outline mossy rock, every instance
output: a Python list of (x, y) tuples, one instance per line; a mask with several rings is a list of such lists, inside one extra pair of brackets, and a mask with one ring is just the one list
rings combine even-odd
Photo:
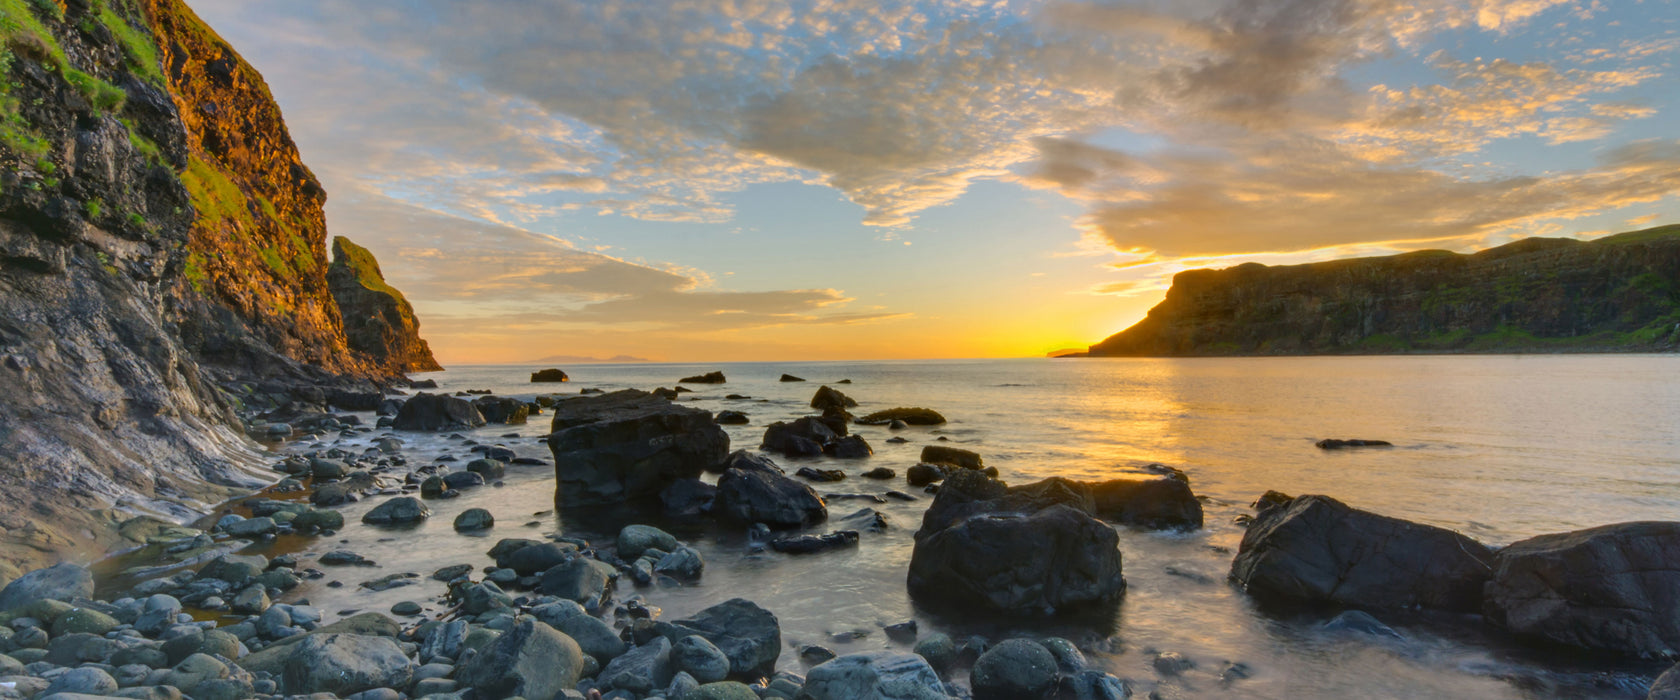
[(911, 407), (899, 407), (874, 412), (856, 420), (857, 423), (865, 425), (885, 425), (895, 420), (899, 420), (911, 425), (939, 425), (947, 422), (944, 416), (931, 409)]

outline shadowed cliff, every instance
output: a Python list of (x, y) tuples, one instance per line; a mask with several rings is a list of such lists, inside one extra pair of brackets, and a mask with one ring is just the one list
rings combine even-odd
[(1469, 255), (1436, 251), (1278, 267), (1250, 263), (1222, 270), (1192, 270), (1176, 275), (1166, 297), (1144, 320), (1090, 348), (1090, 356), (1172, 356), (1520, 352), (1667, 351), (1680, 347), (1680, 225), (1626, 233), (1586, 242), (1569, 239), (1530, 238)]
[(398, 381), (411, 364), (348, 344), (340, 307), (328, 288), (323, 190), (300, 158), (261, 76), (178, 0), (0, 0), (0, 387), (0, 441), (7, 449), (0, 481), (0, 561), (34, 566), (68, 556), (87, 558), (130, 544), (113, 525), (143, 515), (178, 521), (194, 517), (208, 504), (272, 479), (262, 472), (256, 446), (240, 434), (239, 398), (222, 387), (327, 385), (371, 392)]

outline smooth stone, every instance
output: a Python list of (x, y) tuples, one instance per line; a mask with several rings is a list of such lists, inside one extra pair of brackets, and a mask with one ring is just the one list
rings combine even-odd
[(806, 677), (800, 698), (811, 700), (948, 700), (943, 685), (934, 669), (921, 656), (902, 652), (879, 651), (839, 657), (811, 668)]

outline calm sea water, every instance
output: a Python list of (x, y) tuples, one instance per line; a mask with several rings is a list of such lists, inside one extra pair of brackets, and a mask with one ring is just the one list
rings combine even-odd
[[(553, 475), (549, 467), (514, 468), (503, 488), (480, 488), (459, 499), (432, 503), (433, 519), (411, 532), (351, 525), (334, 542), (282, 542), (279, 548), (351, 548), (380, 562), (379, 568), (330, 571), (342, 589), (313, 582), (293, 594), (330, 610), (383, 609), (400, 600), (421, 600), (438, 609), (441, 583), (374, 593), (358, 590), (357, 583), (401, 570), (423, 573), (454, 563), (489, 564), (485, 552), (496, 539), (559, 532), (607, 541), (628, 521), (663, 523), (702, 550), (708, 566), (698, 586), (620, 591), (620, 598), (640, 593), (672, 619), (732, 597), (748, 597), (779, 615), (788, 644), (780, 665), (801, 673), (797, 645), (818, 642), (843, 653), (894, 647), (879, 627), (915, 618), (924, 632), (1065, 635), (1090, 650), (1091, 661), (1164, 698), (1635, 697), (1660, 667), (1525, 650), (1464, 620), (1388, 616), (1407, 639), (1389, 642), (1324, 633), (1319, 613), (1265, 613), (1224, 580), (1243, 530), (1231, 521), (1265, 490), (1328, 494), (1360, 508), (1459, 530), (1491, 544), (1612, 522), (1680, 517), (1680, 356), (1445, 356), (1216, 359), (1109, 359), (594, 365), (565, 366), (574, 381), (563, 385), (530, 385), (531, 366), (466, 366), (433, 375), (442, 390), (489, 389), (505, 395), (666, 386), (689, 374), (722, 369), (730, 382), (683, 395), (693, 407), (746, 411), (753, 424), (727, 427), (734, 447), (756, 447), (766, 424), (807, 414), (809, 398), (820, 384), (852, 379), (841, 389), (861, 403), (860, 412), (895, 406), (924, 406), (944, 412), (950, 424), (902, 431), (909, 444), (889, 445), (885, 428), (857, 427), (877, 452), (869, 461), (781, 460), (791, 470), (806, 463), (846, 470), (853, 479), (814, 487), (828, 495), (833, 518), (867, 506), (884, 512), (894, 527), (885, 534), (866, 533), (857, 549), (809, 557), (748, 553), (741, 533), (725, 528), (686, 526), (622, 509), (553, 513)], [(913, 533), (928, 502), (880, 504), (841, 497), (908, 486), (856, 478), (863, 470), (884, 465), (904, 473), (924, 445), (940, 436), (981, 454), (1016, 484), (1054, 475), (1090, 480), (1153, 461), (1183, 468), (1206, 501), (1207, 529), (1186, 535), (1120, 530), (1128, 592), (1116, 615), (1027, 627), (929, 615), (907, 599), (904, 582)], [(544, 417), (522, 427), (490, 426), (470, 436), (546, 458)], [(488, 536), (462, 536), (449, 527), (455, 514), (472, 506), (490, 508), (499, 524)], [(424, 460), (448, 454), (468, 459), (467, 449), (440, 435), (398, 434)], [(1323, 437), (1389, 439), (1395, 449), (1324, 452), (1312, 442)], [(1197, 668), (1175, 678), (1157, 678), (1150, 661), (1162, 650), (1184, 654)], [(1232, 662), (1247, 666), (1249, 678), (1225, 682), (1220, 674)], [(857, 630), (869, 633), (855, 642), (833, 642), (831, 635)], [(352, 524), (380, 499), (347, 507)], [(368, 438), (327, 441), (357, 450)], [(807, 383), (779, 383), (783, 372), (807, 378)]]

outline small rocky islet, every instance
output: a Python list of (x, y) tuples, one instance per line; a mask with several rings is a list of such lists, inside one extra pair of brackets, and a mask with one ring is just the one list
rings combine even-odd
[[(326, 542), (345, 526), (341, 505), (375, 499), (360, 521), (394, 530), (432, 516), (426, 502), (496, 485), (510, 468), (547, 466), (504, 446), (475, 444), (468, 463), (417, 465), (398, 432), (383, 435), (361, 454), (297, 445), (274, 467), (287, 477), (198, 530), (160, 525), (150, 541), (175, 564), (133, 568), (121, 589), (95, 599), (94, 577), (87, 569), (66, 563), (24, 574), (0, 593), (0, 697), (261, 698), (710, 698), (1126, 698), (1142, 690), (1087, 659), (1105, 651), (1058, 637), (957, 638), (907, 622), (882, 628), (894, 648), (850, 654), (784, 640), (776, 614), (752, 601), (750, 592), (680, 619), (664, 619), (656, 602), (660, 589), (703, 581), (706, 563), (698, 550), (657, 526), (631, 523), (606, 542), (564, 536), (485, 539), (490, 567), (443, 563), (427, 577), (448, 586), (440, 601), (401, 601), (385, 612), (325, 611), (287, 594), (307, 580), (374, 563), (349, 550), (267, 556), (245, 553), (283, 536)], [(1538, 537), (1496, 549), (1451, 531), (1354, 509), (1327, 496), (1268, 493), (1256, 501), (1229, 578), (1261, 604), (1345, 608), (1326, 628), (1373, 637), (1402, 636), (1378, 617), (1384, 613), (1447, 612), (1537, 644), (1643, 659), (1671, 657), (1680, 645), (1680, 523), (1629, 523)], [(854, 401), (825, 385), (812, 399), (814, 415), (768, 424), (759, 450), (734, 450), (712, 414), (638, 389), (516, 399), (479, 394), (422, 394), (379, 401), (377, 422), (451, 431), (552, 413), (548, 446), (562, 508), (654, 503), (666, 514), (704, 518), (746, 532), (749, 548), (811, 556), (868, 545), (866, 534), (887, 525), (873, 509), (832, 517), (827, 499), (773, 458), (827, 453), (848, 436)], [(1191, 531), (1203, 526), (1203, 507), (1184, 471), (1155, 464), (1126, 477), (1091, 483), (1058, 477), (1010, 486), (976, 452), (936, 442), (925, 445), (897, 495), (927, 502), (905, 579), (916, 605), (961, 616), (997, 616), (1029, 630), (1038, 621), (1110, 616), (1127, 589), (1116, 527)], [(251, 417), (255, 429), (292, 418), (299, 433), (369, 435), (357, 416), (292, 403)], [(1153, 651), (1152, 670), (1164, 677), (1185, 673), (1195, 662), (1170, 651)], [(494, 516), (486, 509), (468, 509), (454, 519), (457, 532), (494, 531)], [(396, 573), (359, 584), (369, 592), (414, 586), (422, 574)], [(1234, 684), (1253, 670), (1232, 662), (1219, 676)], [(1665, 697), (1673, 680), (1658, 679), (1650, 696)], [(512, 401), (522, 411), (481, 412)]]

